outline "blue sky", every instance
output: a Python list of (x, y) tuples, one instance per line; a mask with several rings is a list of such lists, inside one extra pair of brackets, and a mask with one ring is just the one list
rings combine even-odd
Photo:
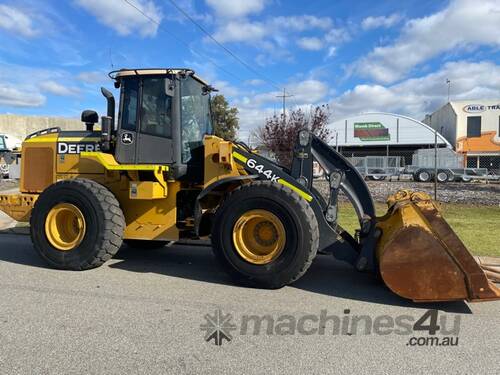
[(111, 68), (134, 67), (190, 67), (215, 86), (240, 110), (241, 138), (246, 139), (253, 128), (262, 124), (265, 118), (281, 108), (278, 89), (285, 88), (290, 95), (289, 106), (306, 108), (312, 105), (329, 103), (333, 119), (373, 110), (395, 112), (420, 118), (446, 102), (447, 79), (451, 80), (451, 96), (458, 99), (500, 98), (500, 0), (412, 1), (333, 1), (235, 0), (175, 0), (176, 4), (220, 42), (251, 67), (247, 68), (214, 43), (172, 5), (171, 0), (70, 0), (66, 1), (10, 0), (0, 2), (0, 113), (13, 113), (78, 117), (82, 109), (91, 108), (104, 113), (105, 103), (99, 92), (99, 86), (113, 87), (106, 74)]

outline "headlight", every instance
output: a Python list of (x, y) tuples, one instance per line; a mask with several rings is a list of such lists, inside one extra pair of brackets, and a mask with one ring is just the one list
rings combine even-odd
[(310, 136), (309, 133), (309, 131), (305, 130), (303, 130), (299, 132), (299, 142), (300, 146), (304, 147), (308, 145)]

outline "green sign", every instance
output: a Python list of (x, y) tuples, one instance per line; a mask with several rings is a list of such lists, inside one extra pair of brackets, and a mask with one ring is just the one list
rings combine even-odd
[(389, 129), (385, 128), (382, 123), (378, 122), (363, 122), (361, 123), (354, 123), (354, 137), (358, 138), (362, 141), (389, 141), (390, 139)]

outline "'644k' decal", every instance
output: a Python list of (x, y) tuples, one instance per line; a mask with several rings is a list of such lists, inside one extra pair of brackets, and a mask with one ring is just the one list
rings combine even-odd
[(249, 158), (246, 162), (246, 166), (256, 171), (260, 174), (265, 176), (268, 179), (274, 182), (279, 182), (277, 181), (281, 178), (277, 175), (275, 174), (274, 173), (271, 169), (265, 169), (264, 165), (260, 164), (254, 159)]

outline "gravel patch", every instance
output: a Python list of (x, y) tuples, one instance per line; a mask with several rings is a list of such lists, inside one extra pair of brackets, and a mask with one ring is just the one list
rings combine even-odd
[[(439, 202), (475, 205), (500, 206), (500, 184), (472, 183), (448, 183), (444, 184), (438, 184), (437, 197)], [(424, 183), (409, 181), (366, 181), (375, 202), (385, 203), (388, 196), (404, 189), (416, 191), (422, 191), (434, 196), (434, 183)], [(328, 183), (324, 180), (315, 180), (314, 185), (323, 195), (328, 194)], [(340, 195), (339, 200), (347, 200), (346, 196)]]

